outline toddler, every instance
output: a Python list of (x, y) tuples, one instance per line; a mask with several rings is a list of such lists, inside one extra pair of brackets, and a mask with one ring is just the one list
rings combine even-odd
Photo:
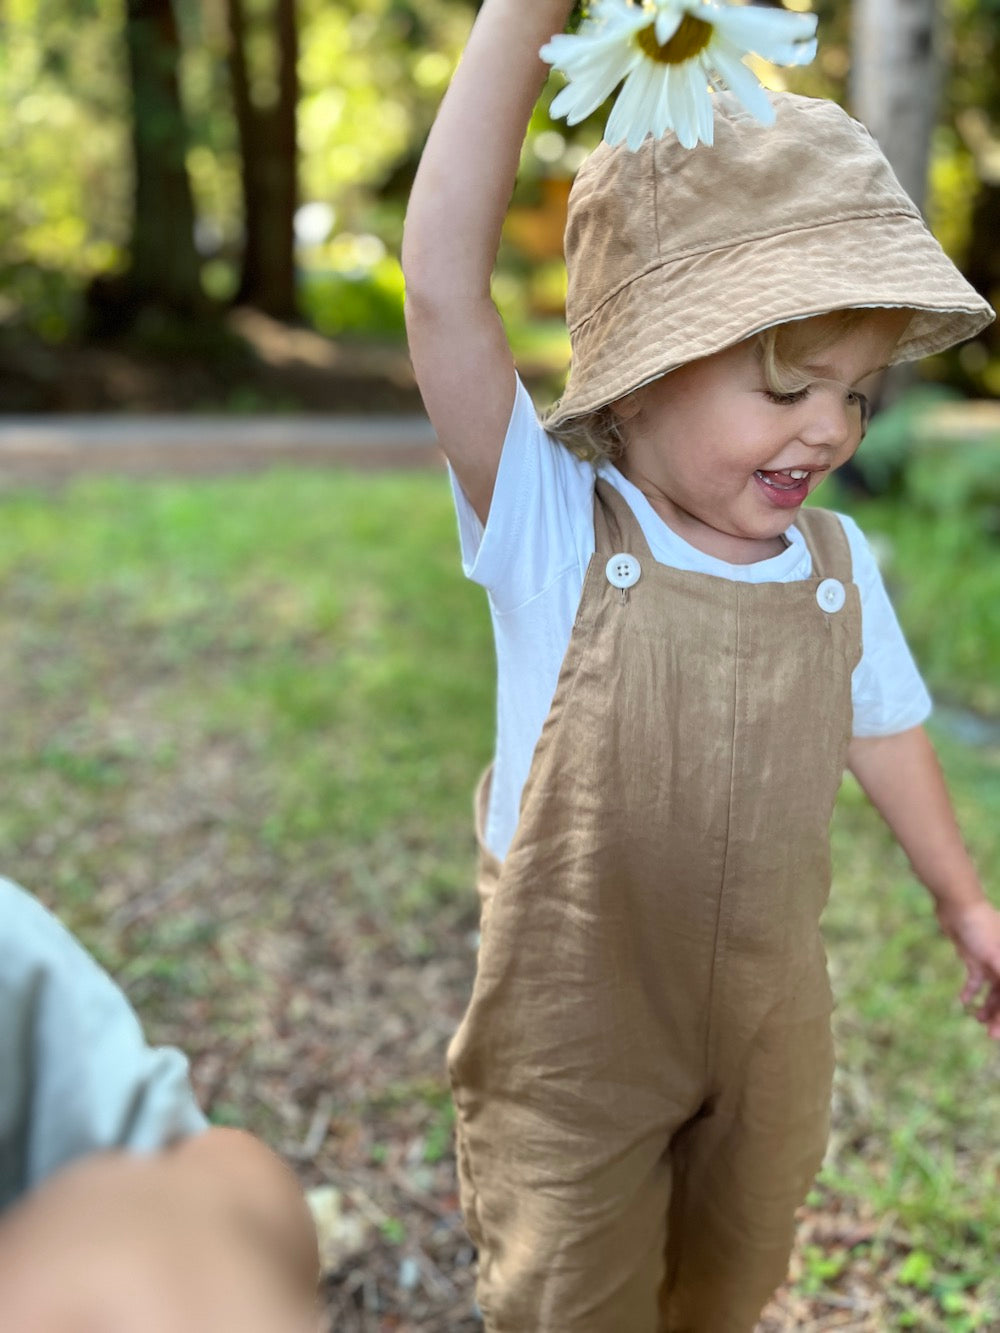
[(786, 1271), (795, 1214), (824, 1155), (832, 1073), (831, 1000), (819, 925), (829, 886), (829, 820), (845, 766), (856, 776), (901, 843), (968, 969), (965, 993), (993, 1037), (1000, 1037), (1000, 924), (964, 848), (923, 724), (930, 706), (862, 535), (847, 518), (802, 505), (825, 476), (852, 458), (865, 432), (869, 386), (886, 365), (938, 351), (979, 331), (993, 314), (942, 253), (867, 132), (831, 102), (774, 94), (775, 126), (761, 128), (727, 94), (715, 100), (715, 145), (685, 152), (672, 135), (632, 151), (601, 145), (577, 175), (565, 234), (573, 363), (565, 395), (541, 424), (517, 375), (488, 287), (523, 137), (544, 73), (537, 50), (567, 19), (569, 0), (487, 0), (430, 137), (412, 193), (404, 245), (410, 347), (422, 394), (452, 469), (466, 572), (489, 591), (499, 669), (496, 762), (478, 792), (483, 938), (471, 1005), (450, 1049), (463, 1205), (479, 1254), (479, 1299), (488, 1333), (748, 1333)]

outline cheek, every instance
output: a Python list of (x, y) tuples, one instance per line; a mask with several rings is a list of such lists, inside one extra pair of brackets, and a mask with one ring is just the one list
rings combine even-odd
[(848, 445), (838, 452), (836, 459), (833, 465), (833, 470), (839, 469), (854, 458), (862, 444), (864, 438), (862, 435), (860, 438)]

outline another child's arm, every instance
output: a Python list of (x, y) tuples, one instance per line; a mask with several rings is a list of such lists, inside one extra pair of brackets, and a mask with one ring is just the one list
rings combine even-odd
[(107, 1333), (209, 1333), (238, 1328), (248, 1333), (312, 1333), (318, 1264), (315, 1230), (295, 1175), (262, 1142), (242, 1131), (209, 1127), (198, 1108), (180, 1051), (148, 1045), (137, 1016), (123, 993), (82, 946), (35, 898), (0, 877), (0, 1133), (0, 1329), (28, 1333), (81, 1333), (99, 1328)]
[(901, 845), (918, 877), (932, 894), (941, 927), (953, 941), (968, 971), (962, 998), (965, 1004), (979, 1000), (976, 1015), (994, 1038), (1000, 1039), (1000, 913), (987, 899), (976, 870), (962, 840), (935, 751), (923, 727), (917, 727), (892, 736), (853, 739), (847, 764)]
[(572, 0), (485, 0), (464, 54), (429, 137), (412, 190), (403, 241), (407, 326), (412, 360), (427, 411), (459, 481), (481, 520), (485, 523), (515, 391), (513, 359), (489, 291), (502, 225), (514, 186), (523, 138), (547, 70), (537, 53), (546, 40), (566, 24)]
[(315, 1232), (300, 1189), (291, 1171), (261, 1142), (243, 1131), (212, 1128), (153, 1155), (118, 1151), (94, 1154), (65, 1167), (5, 1213), (0, 1223), (0, 1326), (24, 1333), (82, 1333), (97, 1328), (113, 1333), (208, 1333), (238, 1328), (249, 1333), (316, 1333), (319, 1325), (316, 1297), (318, 1262)]

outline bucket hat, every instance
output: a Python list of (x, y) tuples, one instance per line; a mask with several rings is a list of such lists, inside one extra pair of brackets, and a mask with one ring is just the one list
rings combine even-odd
[(549, 428), (604, 406), (685, 363), (719, 351), (773, 325), (842, 308), (906, 307), (916, 312), (894, 352), (893, 361), (914, 360), (972, 337), (995, 318), (990, 305), (967, 283), (933, 237), (868, 130), (831, 101), (772, 92), (775, 124), (764, 128), (728, 93), (715, 98), (715, 144), (686, 151), (674, 136), (646, 139), (638, 151), (601, 144), (580, 168), (570, 196), (565, 245), (569, 278), (567, 309), (573, 360), (565, 393), (546, 418)]

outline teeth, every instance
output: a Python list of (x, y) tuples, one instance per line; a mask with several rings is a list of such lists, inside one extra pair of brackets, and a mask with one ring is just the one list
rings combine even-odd
[(788, 475), (794, 479), (799, 480), (805, 479), (809, 475), (807, 470), (797, 469), (788, 469)]

